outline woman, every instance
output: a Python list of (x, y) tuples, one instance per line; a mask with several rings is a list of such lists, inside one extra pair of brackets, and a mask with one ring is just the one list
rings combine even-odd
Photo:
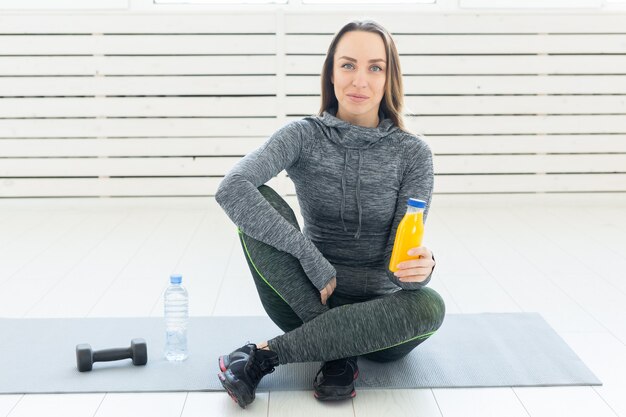
[[(240, 160), (224, 178), (216, 194), (216, 200), (239, 229), (239, 236), (263, 305), (269, 316), (286, 334), (257, 344), (250, 343), (219, 359), (219, 379), (232, 398), (243, 408), (254, 400), (256, 388), (261, 378), (279, 365), (297, 362), (324, 361), (314, 381), (314, 396), (321, 400), (338, 400), (355, 397), (354, 382), (358, 376), (357, 356), (384, 363), (403, 357), (437, 330), (446, 314), (443, 299), (427, 286), (435, 264), (431, 251), (422, 245), (409, 251), (415, 259), (403, 263), (395, 274), (388, 270), (396, 229), (406, 210), (407, 201), (410, 197), (426, 200), (425, 220), (430, 206), (433, 184), (432, 153), (422, 138), (405, 131), (402, 119), (403, 92), (398, 55), (390, 34), (374, 21), (355, 21), (347, 24), (336, 34), (329, 47), (322, 73), (322, 103), (319, 114), (288, 123), (271, 136), (266, 143)], [(294, 213), (285, 201), (265, 183), (285, 168), (294, 183), (305, 227), (301, 233)]]

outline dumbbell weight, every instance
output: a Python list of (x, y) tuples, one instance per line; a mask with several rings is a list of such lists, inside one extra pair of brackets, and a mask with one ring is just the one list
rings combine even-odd
[(125, 359), (132, 359), (133, 365), (138, 366), (147, 364), (147, 345), (145, 340), (141, 338), (136, 338), (131, 340), (131, 346), (128, 348), (116, 348), (97, 351), (93, 351), (89, 344), (80, 344), (76, 346), (76, 351), (77, 367), (80, 372), (91, 371), (93, 367), (93, 362), (100, 362), (113, 361)]

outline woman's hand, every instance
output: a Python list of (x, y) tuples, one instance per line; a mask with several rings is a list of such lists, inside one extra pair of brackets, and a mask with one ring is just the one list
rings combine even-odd
[(429, 249), (423, 246), (422, 246), (409, 249), (409, 256), (419, 256), (419, 259), (404, 261), (398, 264), (398, 270), (394, 273), (401, 282), (422, 282), (430, 275), (435, 265), (432, 253)]
[(320, 291), (321, 295), (321, 303), (325, 306), (328, 299), (334, 291), (336, 287), (336, 277), (333, 277), (329, 282), (325, 288)]

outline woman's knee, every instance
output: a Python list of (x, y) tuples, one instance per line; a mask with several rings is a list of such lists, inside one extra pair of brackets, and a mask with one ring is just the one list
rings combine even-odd
[(445, 303), (443, 299), (440, 294), (433, 289), (428, 287), (424, 287), (421, 291), (426, 291), (428, 298), (428, 305), (430, 306), (429, 310), (431, 314), (431, 318), (433, 325), (433, 330), (439, 329), (444, 320), (445, 316), (446, 308)]
[(442, 297), (433, 288), (425, 287), (419, 290), (404, 290), (400, 291), (402, 296), (409, 300), (407, 305), (408, 309), (407, 315), (413, 318), (412, 322), (414, 323), (416, 332), (420, 334), (435, 331), (441, 327), (445, 317), (445, 303)]
[(410, 332), (414, 335), (408, 340), (393, 347), (373, 352), (363, 355), (367, 359), (378, 362), (389, 362), (398, 360), (407, 355), (420, 344), (429, 338), (442, 325), (445, 315), (445, 303), (441, 296), (434, 290), (430, 288), (425, 287), (420, 290), (403, 290), (393, 294), (403, 300), (396, 305), (404, 305), (406, 309), (402, 313), (409, 317)]

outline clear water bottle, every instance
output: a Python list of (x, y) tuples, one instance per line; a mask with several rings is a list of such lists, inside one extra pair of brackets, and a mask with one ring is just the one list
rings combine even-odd
[(170, 276), (170, 285), (166, 290), (164, 294), (164, 313), (166, 325), (166, 339), (164, 353), (166, 359), (170, 361), (182, 361), (186, 359), (188, 355), (187, 341), (188, 307), (188, 291), (181, 285), (183, 276), (176, 274)]

